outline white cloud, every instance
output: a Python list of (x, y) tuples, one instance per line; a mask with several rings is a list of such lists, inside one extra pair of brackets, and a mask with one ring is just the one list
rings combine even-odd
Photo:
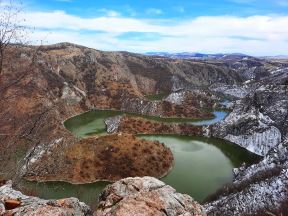
[[(151, 20), (110, 16), (106, 12), (106, 16), (91, 18), (83, 18), (67, 14), (63, 11), (55, 11), (51, 12), (33, 12), (25, 14), (28, 26), (36, 27), (36, 33), (32, 35), (34, 39), (40, 39), (49, 32), (53, 32), (46, 39), (51, 43), (67, 41), (105, 50), (125, 50), (137, 52), (154, 51), (196, 51), (213, 53), (226, 52), (241, 52), (249, 54), (258, 55), (288, 54), (288, 16), (256, 16), (244, 17), (222, 16), (205, 16), (181, 21), (150, 19)], [(160, 39), (151, 41), (129, 40), (118, 36), (128, 32), (139, 32), (154, 33), (160, 35)]]

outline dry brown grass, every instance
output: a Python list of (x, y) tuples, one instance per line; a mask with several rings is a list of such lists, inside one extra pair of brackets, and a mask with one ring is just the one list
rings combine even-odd
[[(143, 176), (149, 176), (160, 177), (166, 174), (171, 168), (173, 164), (173, 155), (169, 148), (156, 141), (148, 141), (139, 139), (132, 135), (126, 134), (117, 134), (112, 135), (83, 139), (73, 145), (63, 149), (57, 149), (48, 157), (42, 157), (42, 161), (36, 166), (33, 172), (38, 174), (35, 176), (28, 176), (27, 178), (31, 180), (60, 180), (75, 183), (86, 183), (104, 180), (115, 181), (126, 177)], [(56, 164), (55, 162), (59, 158), (63, 158), (62, 160), (58, 160)]]
[(200, 126), (195, 126), (186, 124), (166, 123), (158, 122), (150, 120), (145, 119), (140, 117), (124, 116), (121, 121), (119, 131), (124, 133), (141, 134), (170, 134), (191, 135), (202, 135), (202, 127)]

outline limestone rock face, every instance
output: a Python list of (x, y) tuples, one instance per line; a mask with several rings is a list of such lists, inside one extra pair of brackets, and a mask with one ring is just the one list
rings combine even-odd
[(120, 114), (119, 116), (111, 117), (105, 120), (105, 123), (107, 128), (107, 132), (110, 133), (114, 133), (118, 132), (119, 127), (121, 122), (122, 117)]
[(135, 178), (126, 178), (106, 187), (100, 196), (99, 202), (100, 201), (96, 214), (98, 216), (115, 216), (113, 215), (122, 216), (153, 216), (167, 215), (170, 216), (174, 215), (197, 216), (202, 216), (206, 215), (201, 206), (189, 196), (178, 193), (171, 187), (162, 182), (161, 181), (151, 177), (145, 177), (141, 178), (137, 177)]
[(236, 105), (232, 113), (223, 121), (212, 127), (212, 132), (213, 136), (220, 137), (235, 143), (249, 150), (250, 151), (263, 156), (267, 154), (269, 150), (279, 145), (284, 140), (287, 135), (288, 128), (287, 123), (288, 113), (287, 109), (288, 105), (288, 94), (285, 86), (261, 86), (254, 92), (248, 95)]
[(233, 111), (225, 120), (213, 126), (211, 131), (213, 135), (233, 142), (251, 151), (264, 156), (260, 162), (249, 167), (244, 166), (234, 169), (234, 179), (232, 184), (224, 187), (210, 198), (208, 203), (203, 206), (209, 216), (218, 216), (243, 215), (247, 216), (264, 215), (288, 215), (288, 195), (287, 191), (288, 185), (288, 175), (287, 171), (288, 167), (288, 123), (288, 97), (287, 86), (283, 85), (262, 85), (255, 90), (240, 101), (237, 102)]
[(221, 85), (215, 85), (210, 87), (211, 90), (215, 92), (221, 93), (227, 97), (242, 98), (244, 98), (249, 92), (249, 90), (244, 87), (239, 86), (235, 85), (223, 85), (219, 84)]
[[(43, 216), (71, 216), (75, 215), (80, 216), (92, 216), (92, 212), (90, 208), (85, 204), (81, 202), (75, 198), (70, 198), (58, 200), (46, 200), (35, 197), (23, 195), (21, 192), (17, 191), (12, 188), (12, 183), (8, 181), (8, 183), (1, 187), (0, 188), (0, 215), (28, 216), (40, 215)], [(7, 208), (6, 201), (9, 200), (9, 202), (16, 201), (20, 203), (19, 207), (13, 208)]]

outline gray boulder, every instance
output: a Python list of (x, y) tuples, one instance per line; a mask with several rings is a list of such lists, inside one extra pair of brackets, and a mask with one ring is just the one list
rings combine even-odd
[(178, 193), (172, 188), (159, 180), (152, 177), (137, 177), (135, 178), (126, 178), (106, 187), (100, 196), (100, 202), (96, 214), (98, 216), (139, 216), (174, 216), (178, 215), (193, 216), (202, 216), (206, 215), (201, 206), (189, 196)]
[(93, 214), (90, 208), (85, 204), (81, 202), (75, 198), (69, 198), (57, 200), (46, 200), (35, 197), (25, 195), (20, 192), (13, 189), (12, 187), (12, 183), (11, 181), (1, 187), (0, 188), (0, 215), (28, 216), (40, 215), (43, 216), (75, 216), (73, 215), (82, 216), (92, 216)]

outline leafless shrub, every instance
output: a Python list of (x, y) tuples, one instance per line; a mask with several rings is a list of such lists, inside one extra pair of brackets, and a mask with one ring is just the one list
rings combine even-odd
[(25, 19), (21, 18), (22, 9), (22, 5), (21, 2), (17, 2), (13, 0), (8, 1), (8, 2), (1, 0), (0, 1), (0, 11), (1, 9), (0, 18), (0, 76), (2, 73), (3, 67), (3, 63), (5, 59), (5, 55), (6, 51), (7, 50), (9, 45), (14, 44), (24, 44), (26, 40), (27, 32), (27, 28), (21, 24), (25, 23)]

